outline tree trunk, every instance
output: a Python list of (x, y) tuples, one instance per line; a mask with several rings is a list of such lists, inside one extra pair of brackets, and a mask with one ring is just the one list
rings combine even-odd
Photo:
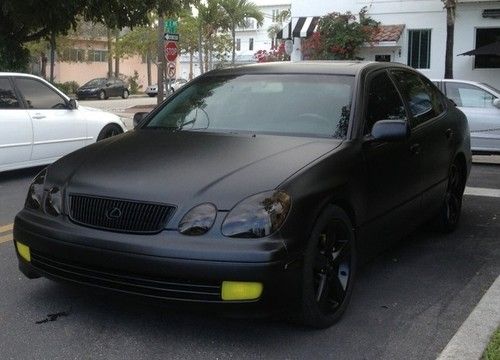
[(113, 66), (112, 47), (112, 42), (111, 31), (108, 27), (107, 32), (107, 40), (108, 60), (108, 70), (107, 77), (110, 78), (112, 77), (113, 73)]
[(195, 52), (191, 51), (189, 53), (190, 58), (189, 71), (189, 77), (188, 75), (189, 80), (192, 80), (193, 78), (193, 69), (194, 53)]
[(41, 52), (40, 54), (41, 62), (41, 75), (45, 80), (47, 77), (47, 65), (48, 59), (45, 52)]
[(233, 24), (232, 29), (232, 63), (233, 67), (235, 64), (235, 60), (236, 42), (236, 37), (235, 39), (236, 34), (235, 30), (235, 26)]
[(119, 34), (119, 30), (117, 29), (114, 30), (115, 40), (115, 78), (117, 78), (118, 80), (120, 73), (120, 57), (116, 50), (116, 45), (118, 42)]
[(454, 37), (455, 16), (456, 6), (456, 0), (444, 0), (447, 16), (447, 30), (446, 39), (445, 62), (445, 70), (444, 79), (453, 79), (453, 59)]
[(202, 51), (203, 53), (202, 40), (202, 27), (201, 20), (197, 20), (200, 22), (198, 32), (198, 58), (199, 64), (200, 74), (203, 74), (204, 72), (203, 61), (203, 56)]
[(163, 78), (164, 68), (165, 57), (164, 50), (164, 42), (163, 38), (164, 34), (164, 19), (161, 15), (158, 20), (158, 28), (157, 33), (158, 49), (157, 80), (158, 91), (157, 102), (158, 105), (163, 101), (164, 97), (164, 76)]
[(50, 82), (54, 82), (54, 75), (55, 62), (56, 42), (56, 33), (52, 31), (50, 38)]
[(152, 74), (151, 67), (152, 63), (151, 58), (151, 54), (149, 50), (146, 55), (147, 71), (147, 76), (148, 86), (151, 85), (152, 81)]

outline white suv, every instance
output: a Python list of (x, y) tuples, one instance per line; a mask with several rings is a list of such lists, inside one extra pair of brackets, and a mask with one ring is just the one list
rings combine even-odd
[(45, 80), (29, 74), (0, 72), (0, 171), (10, 170), (52, 163), (60, 157), (70, 152), (97, 141), (126, 131), (126, 127), (118, 116), (95, 109), (79, 106), (75, 100), (71, 99)]

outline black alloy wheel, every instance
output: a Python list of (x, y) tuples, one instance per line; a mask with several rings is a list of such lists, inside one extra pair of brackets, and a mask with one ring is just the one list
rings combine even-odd
[(318, 328), (325, 328), (330, 326), (338, 320), (345, 310), (350, 299), (356, 267), (356, 260), (355, 237), (351, 221), (345, 212), (337, 206), (329, 206), (320, 216), (312, 232), (306, 252), (304, 261), (303, 278), (303, 288), (301, 321), (306, 325)]
[(100, 141), (111, 137), (123, 133), (123, 131), (118, 125), (114, 124), (107, 124), (101, 131), (98, 136), (97, 141)]
[(101, 90), (98, 95), (99, 99), (101, 100), (105, 100), (107, 98), (106, 95), (105, 91), (103, 90)]
[(464, 188), (464, 177), (462, 168), (456, 160), (451, 166), (449, 172), (447, 188), (439, 219), (439, 226), (442, 231), (446, 233), (451, 232), (457, 228), (460, 216), (463, 196)]

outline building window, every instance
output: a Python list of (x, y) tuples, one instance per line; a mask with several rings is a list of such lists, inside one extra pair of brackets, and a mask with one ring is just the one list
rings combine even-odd
[(108, 53), (106, 50), (89, 50), (88, 53), (88, 61), (93, 62), (106, 62)]
[(419, 69), (426, 69), (430, 68), (430, 56), (431, 36), (431, 32), (430, 28), (425, 30), (409, 30), (408, 57), (408, 65), (414, 68)]
[(85, 60), (85, 50), (83, 49), (64, 49), (61, 55), (61, 59), (62, 61), (73, 62), (84, 62)]
[[(495, 42), (500, 41), (500, 28), (484, 28), (482, 29), (476, 29), (476, 48), (478, 48)], [(475, 68), (500, 68), (500, 57), (493, 55), (476, 55), (474, 65)]]
[(240, 51), (241, 49), (241, 40), (242, 39), (238, 38), (236, 40), (236, 51)]
[(375, 61), (380, 62), (390, 62), (391, 60), (391, 55), (375, 55)]
[(254, 46), (254, 40), (253, 38), (249, 38), (249, 50), (253, 50)]

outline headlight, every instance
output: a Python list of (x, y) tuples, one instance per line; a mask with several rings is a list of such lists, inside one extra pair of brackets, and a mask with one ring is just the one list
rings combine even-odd
[(45, 202), (45, 212), (50, 215), (55, 216), (59, 216), (62, 212), (62, 194), (59, 188), (55, 187), (53, 187), (48, 193)]
[(223, 235), (231, 237), (248, 238), (256, 238), (268, 236), (278, 230), (282, 226), (291, 207), (291, 199), (289, 195), (282, 191), (270, 191), (251, 196), (243, 200), (232, 209), (226, 217), (222, 225), (222, 231)]
[(217, 213), (216, 207), (212, 204), (208, 203), (204, 203), (193, 208), (187, 212), (179, 223), (178, 228), (179, 232), (185, 235), (201, 235), (205, 233), (210, 230), (214, 223)]
[(25, 203), (25, 207), (33, 209), (41, 209), (42, 207), (43, 189), (47, 170), (43, 169), (34, 179), (29, 188), (28, 195)]

